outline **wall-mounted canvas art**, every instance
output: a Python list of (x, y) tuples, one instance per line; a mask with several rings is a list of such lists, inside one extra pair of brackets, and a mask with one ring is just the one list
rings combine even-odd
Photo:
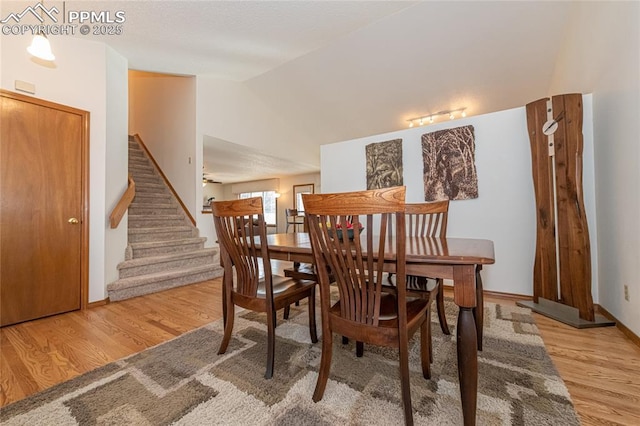
[(473, 199), (478, 197), (477, 175), (475, 164), (475, 152), (474, 129), (472, 125), (423, 134), (422, 139), (423, 167), (424, 172), (423, 176), (425, 201)]
[(388, 141), (370, 144), (366, 146), (366, 159), (367, 189), (377, 189), (403, 185), (402, 138)]

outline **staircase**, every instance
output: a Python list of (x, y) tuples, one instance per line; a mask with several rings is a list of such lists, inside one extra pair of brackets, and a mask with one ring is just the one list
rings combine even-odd
[(115, 301), (215, 278), (222, 275), (222, 269), (219, 264), (219, 248), (203, 248), (206, 238), (200, 237), (198, 229), (194, 227), (175, 197), (154, 165), (134, 137), (129, 136), (129, 171), (136, 184), (136, 195), (128, 210), (128, 246), (125, 253), (125, 260), (118, 265), (119, 279), (107, 286), (109, 300)]

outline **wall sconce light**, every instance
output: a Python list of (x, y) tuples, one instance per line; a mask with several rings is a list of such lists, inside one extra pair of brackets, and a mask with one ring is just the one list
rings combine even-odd
[(411, 118), (407, 120), (409, 123), (409, 128), (414, 127), (416, 121), (421, 127), (424, 123), (426, 119), (430, 124), (433, 123), (436, 117), (441, 116), (447, 115), (451, 119), (455, 119), (456, 113), (460, 113), (460, 117), (466, 117), (466, 107), (462, 108), (451, 110), (446, 110), (437, 112), (422, 116)]

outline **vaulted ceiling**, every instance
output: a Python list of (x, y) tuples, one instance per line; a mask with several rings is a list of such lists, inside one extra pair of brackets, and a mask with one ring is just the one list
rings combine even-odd
[[(91, 10), (125, 10), (127, 19), (124, 33), (118, 37), (98, 37), (127, 58), (132, 69), (187, 75), (200, 75), (241, 82), (278, 116), (304, 136), (293, 149), (314, 154), (310, 170), (319, 166), (319, 145), (406, 128), (408, 118), (464, 107), (469, 115), (483, 114), (520, 106), (549, 94), (556, 63), (571, 29), (571, 18), (579, 2), (430, 1), (418, 2), (382, 1), (229, 1), (210, 1), (82, 2), (68, 1), (67, 8), (84, 4)], [(212, 135), (209, 152), (216, 152), (216, 138)], [(236, 141), (219, 141), (222, 146)], [(260, 164), (253, 171), (260, 172)]]

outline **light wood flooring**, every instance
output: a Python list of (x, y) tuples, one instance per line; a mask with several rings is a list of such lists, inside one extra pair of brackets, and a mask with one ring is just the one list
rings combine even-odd
[[(108, 363), (158, 344), (222, 317), (221, 302), (221, 280), (217, 279), (158, 293), (7, 327), (0, 329), (0, 407)], [(614, 327), (578, 330), (534, 313), (534, 315), (547, 349), (569, 390), (583, 425), (640, 425), (640, 349)], [(502, 304), (514, 304), (514, 299), (488, 296), (485, 300)]]

